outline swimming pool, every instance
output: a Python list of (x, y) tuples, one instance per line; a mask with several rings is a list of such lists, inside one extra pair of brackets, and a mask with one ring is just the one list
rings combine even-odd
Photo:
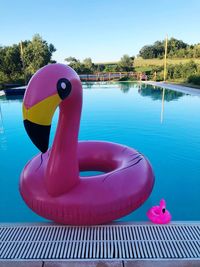
[[(151, 162), (156, 176), (156, 181), (152, 194), (142, 207), (123, 219), (125, 221), (146, 221), (146, 211), (153, 205), (158, 203), (161, 198), (166, 198), (168, 208), (171, 212), (174, 220), (200, 220), (200, 101), (200, 97), (188, 95), (173, 91), (165, 90), (164, 101), (162, 101), (163, 89), (153, 87), (149, 85), (140, 85), (136, 83), (115, 83), (111, 84), (101, 83), (89, 83), (84, 85), (82, 117), (79, 138), (81, 140), (105, 140), (124, 144), (135, 148), (147, 156)], [(18, 190), (19, 176), (26, 162), (38, 152), (28, 137), (23, 126), (21, 109), (22, 103), (22, 98), (12, 98), (0, 97), (0, 184), (0, 222), (36, 222), (44, 220), (29, 209), (22, 200)], [(51, 142), (55, 133), (58, 111), (54, 117), (51, 133)]]

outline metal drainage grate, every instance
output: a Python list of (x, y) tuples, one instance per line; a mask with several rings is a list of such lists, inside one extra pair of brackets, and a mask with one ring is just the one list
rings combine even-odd
[(183, 258), (200, 258), (200, 224), (172, 224), (165, 226), (143, 224), (121, 225), (113, 225), (86, 227), (78, 227), (47, 225), (39, 225), (34, 226), (30, 225), (8, 226), (0, 226), (0, 259), (4, 260), (17, 259), (25, 259), (29, 260), (44, 259), (49, 260), (80, 259), (159, 259), (164, 258), (168, 259)]

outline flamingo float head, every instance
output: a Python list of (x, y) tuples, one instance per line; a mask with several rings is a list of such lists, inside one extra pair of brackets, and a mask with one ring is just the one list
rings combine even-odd
[(75, 105), (75, 101), (81, 103), (82, 97), (82, 88), (81, 83), (79, 77), (75, 71), (67, 65), (61, 64), (50, 64), (40, 69), (31, 79), (27, 87), (25, 95), (23, 102), (23, 115), (24, 125), (27, 132), (29, 136), (32, 141), (41, 152), (44, 153), (47, 151), (49, 144), (49, 137), (51, 125), (52, 118), (55, 111), (58, 106), (66, 106), (67, 102)]

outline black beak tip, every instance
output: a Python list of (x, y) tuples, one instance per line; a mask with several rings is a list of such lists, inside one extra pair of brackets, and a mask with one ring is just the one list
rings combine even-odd
[(28, 120), (24, 120), (24, 125), (28, 135), (35, 146), (43, 153), (44, 153), (48, 150), (49, 140), (50, 131), (51, 125), (48, 126), (44, 125), (40, 125), (32, 122)]

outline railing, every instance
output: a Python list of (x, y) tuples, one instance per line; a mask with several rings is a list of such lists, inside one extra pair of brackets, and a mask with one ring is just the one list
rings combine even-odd
[(143, 73), (127, 72), (112, 72), (106, 73), (98, 72), (100, 73), (90, 74), (80, 74), (79, 76), (82, 81), (105, 81), (114, 80), (118, 80), (124, 77), (131, 77), (135, 79), (136, 80), (147, 80), (147, 76)]

